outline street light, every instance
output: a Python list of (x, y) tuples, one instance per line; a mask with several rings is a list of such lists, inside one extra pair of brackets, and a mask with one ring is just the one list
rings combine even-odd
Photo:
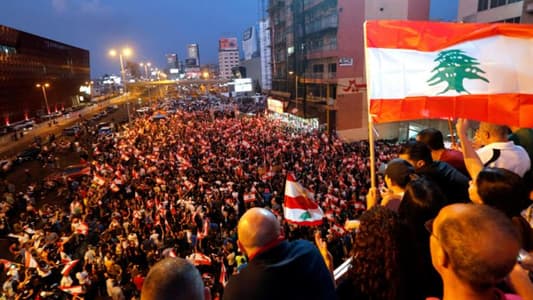
[(47, 111), (48, 119), (49, 122), (51, 117), (50, 112), (51, 114), (47, 98), (46, 89), (46, 88), (50, 87), (50, 84), (48, 83), (42, 83), (44, 84), (39, 83), (35, 85), (37, 86), (35, 87), (43, 89), (42, 90), (43, 95), (45, 102), (46, 107)]
[(108, 54), (113, 57), (114, 57), (118, 55), (119, 56), (121, 72), (122, 79), (124, 86), (124, 90), (125, 94), (127, 91), (126, 76), (124, 66), (124, 61), (123, 56), (127, 57), (131, 55), (133, 51), (129, 48), (123, 48), (121, 52), (117, 52), (115, 49), (111, 49)]
[(151, 65), (151, 63), (149, 62), (145, 63), (141, 62), (139, 65), (142, 67), (144, 67), (145, 75), (146, 80), (148, 80), (148, 69)]
[[(109, 51), (109, 55), (113, 57), (117, 56), (117, 54), (118, 54), (120, 62), (121, 72), (122, 79), (124, 87), (124, 91), (125, 95), (127, 92), (127, 88), (125, 72), (124, 67), (124, 61), (123, 56), (129, 57), (132, 53), (132, 49), (125, 47), (127, 48), (123, 48), (121, 52), (117, 52), (114, 48)], [(126, 101), (128, 113), (128, 122), (131, 123), (130, 111), (129, 102), (127, 98), (126, 97)]]
[(298, 100), (298, 86), (299, 76), (294, 73), (296, 72), (290, 71), (289, 70), (289, 75), (294, 75), (295, 77), (295, 101), (297, 104)]

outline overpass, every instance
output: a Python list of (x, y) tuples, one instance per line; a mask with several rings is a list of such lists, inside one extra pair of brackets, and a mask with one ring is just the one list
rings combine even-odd
[(130, 83), (126, 84), (130, 88), (140, 88), (144, 87), (163, 86), (176, 85), (180, 86), (181, 85), (185, 86), (198, 85), (198, 86), (202, 85), (206, 86), (226, 84), (233, 81), (232, 80), (224, 79), (185, 79), (183, 80), (170, 80), (148, 81), (142, 81)]

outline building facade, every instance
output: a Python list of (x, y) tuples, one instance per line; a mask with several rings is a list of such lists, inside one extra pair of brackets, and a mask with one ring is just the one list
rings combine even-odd
[[(197, 44), (188, 44), (187, 47), (187, 52), (188, 56), (186, 61), (190, 62), (188, 63), (185, 65), (199, 67), (200, 65), (200, 56), (199, 45)], [(193, 66), (193, 59), (195, 60), (195, 64)]]
[[(47, 107), (52, 112), (66, 108), (79, 103), (80, 88), (90, 81), (89, 51), (11, 28), (0, 24), (0, 115), (5, 123), (12, 122), (45, 114), (47, 113)], [(48, 83), (43, 92), (43, 86)], [(38, 83), (42, 87), (37, 87)]]
[(252, 79), (253, 83), (254, 90), (261, 90), (262, 88), (261, 84), (262, 80), (261, 67), (261, 61), (259, 47), (259, 41), (256, 26), (249, 26), (243, 33), (242, 42), (242, 46), (244, 57), (240, 62), (240, 67), (245, 70), (246, 75), (245, 77)]
[(521, 23), (521, 21), (524, 5), (523, 0), (460, 0), (458, 10), (458, 20), (464, 22), (489, 23), (497, 22), (516, 23)]
[(222, 79), (229, 79), (233, 77), (232, 68), (239, 66), (239, 53), (237, 39), (238, 38), (232, 37), (230, 38), (221, 38), (219, 41), (219, 52), (218, 56), (219, 68), (219, 77)]
[(259, 23), (259, 50), (260, 48), (261, 79), (260, 84), (262, 91), (270, 91), (272, 88), (272, 59), (270, 27), (270, 23), (268, 18), (263, 18)]
[(524, 0), (523, 11), (521, 19), (521, 23), (524, 23), (533, 24), (533, 0)]
[(345, 139), (360, 139), (368, 137), (367, 114), (366, 85), (364, 73), (364, 51), (363, 24), (366, 19), (398, 19), (427, 20), (429, 16), (429, 0), (367, 0), (363, 1), (343, 0), (270, 0), (268, 9), (270, 21), (272, 48), (272, 87), (271, 96), (283, 101), (288, 101), (287, 110), (305, 119), (314, 118), (318, 119), (320, 124), (326, 124), (328, 129), (335, 130), (341, 135), (347, 135)]

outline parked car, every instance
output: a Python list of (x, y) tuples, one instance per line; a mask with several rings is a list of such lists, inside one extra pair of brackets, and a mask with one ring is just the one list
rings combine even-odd
[(118, 110), (119, 109), (118, 105), (111, 105), (106, 107), (106, 111), (109, 113), (111, 113)]
[(108, 127), (112, 129), (114, 129), (115, 126), (113, 122), (100, 122), (99, 124), (98, 122), (97, 129), (99, 129), (103, 127)]
[(13, 160), (9, 159), (3, 159), (5, 160), (0, 160), (0, 174), (5, 174), (9, 172), (12, 169), (13, 165)]
[(74, 125), (63, 129), (63, 135), (68, 136), (73, 136), (77, 134), (81, 129), (78, 125)]
[(16, 159), (17, 163), (21, 163), (25, 161), (28, 161), (33, 160), (37, 158), (41, 151), (41, 149), (36, 147), (32, 147), (25, 150), (18, 154)]
[(98, 134), (101, 135), (109, 135), (113, 133), (113, 129), (111, 127), (103, 126), (105, 127), (100, 127), (98, 130)]

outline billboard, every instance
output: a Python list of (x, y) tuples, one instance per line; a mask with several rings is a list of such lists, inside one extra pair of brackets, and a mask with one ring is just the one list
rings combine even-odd
[(231, 38), (221, 38), (219, 41), (219, 50), (238, 50), (237, 42), (237, 38), (233, 37)]
[(250, 92), (253, 90), (252, 79), (250, 78), (244, 78), (240, 79), (235, 79), (234, 82), (235, 92)]
[(195, 58), (188, 58), (186, 59), (185, 60), (185, 66), (188, 67), (194, 67), (198, 66), (197, 61), (197, 59)]
[(267, 100), (267, 106), (268, 110), (279, 113), (284, 113), (284, 106), (282, 101), (274, 99), (269, 97)]
[(249, 60), (255, 57), (259, 56), (258, 42), (257, 35), (255, 28), (255, 27), (252, 26), (247, 29), (243, 34), (243, 38), (242, 45), (244, 54), (244, 58), (245, 60)]

